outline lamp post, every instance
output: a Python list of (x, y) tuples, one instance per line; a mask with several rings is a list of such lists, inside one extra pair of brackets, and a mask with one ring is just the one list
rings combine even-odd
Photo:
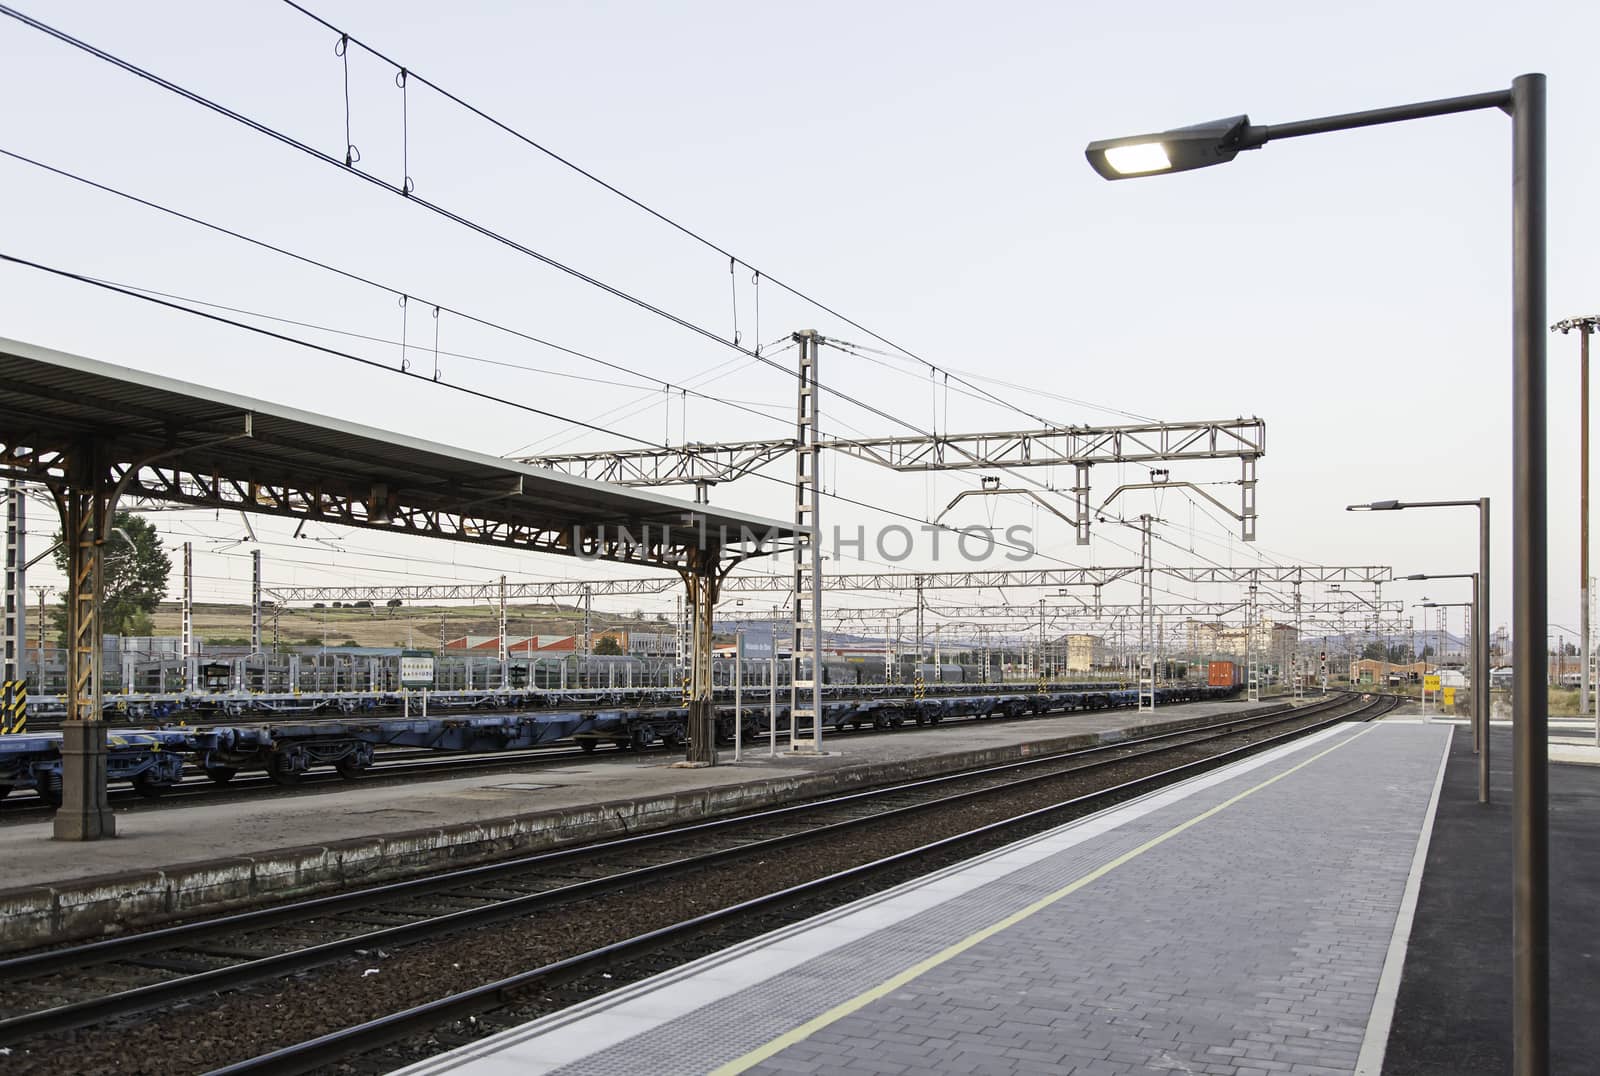
[[(1600, 314), (1561, 320), (1550, 328), (1565, 334), (1574, 329), (1579, 330), (1580, 352), (1580, 582), (1581, 633), (1580, 714), (1589, 714), (1591, 703), (1590, 663), (1591, 659), (1589, 538), (1589, 338), (1600, 326)], [(1596, 707), (1596, 745), (1600, 747), (1600, 707)]]
[[(1541, 73), (1515, 77), (1509, 89), (1275, 125), (1252, 125), (1245, 115), (1167, 132), (1093, 142), (1085, 149), (1090, 165), (1105, 179), (1119, 179), (1199, 168), (1231, 161), (1240, 151), (1257, 149), (1270, 141), (1478, 110), (1499, 109), (1511, 116), (1513, 152), (1512, 261), (1513, 354), (1512, 387), (1513, 435), (1513, 712), (1513, 1070), (1516, 1076), (1544, 1076), (1549, 1070), (1549, 993), (1547, 711), (1548, 691), (1539, 669), (1542, 632), (1547, 610), (1546, 363), (1544, 322), (1546, 303), (1545, 115), (1546, 79)], [(1487, 567), (1482, 570), (1482, 589), (1488, 591)]]
[(1489, 724), (1489, 672), (1487, 638), (1487, 625), (1483, 619), (1487, 603), (1479, 573), (1433, 573), (1429, 574), (1412, 574), (1404, 577), (1409, 581), (1452, 579), (1470, 579), (1472, 584), (1472, 601), (1466, 606), (1471, 609), (1474, 620), (1470, 661), (1473, 679), (1473, 720), (1475, 749), (1479, 754), (1479, 803), (1490, 803), (1487, 739)]
[[(1525, 823), (1530, 813), (1537, 815), (1538, 847), (1547, 853), (1547, 795), (1545, 791), (1547, 716), (1545, 708), (1547, 693), (1542, 676), (1538, 679), (1538, 711), (1523, 709), (1524, 676), (1521, 665), (1514, 665), (1514, 813)], [(1476, 507), (1479, 515), (1479, 565), (1475, 587), (1473, 669), (1489, 670), (1490, 553), (1490, 497), (1468, 500), (1418, 501), (1385, 500), (1347, 506), (1345, 511), (1396, 511), (1412, 508)], [(1490, 704), (1488, 675), (1483, 675), (1474, 686), (1474, 748), (1478, 755), (1479, 802), (1490, 804)], [(1539, 856), (1537, 895), (1543, 912), (1545, 950), (1547, 959), (1548, 854)], [(1535, 804), (1525, 805), (1522, 794), (1529, 790), (1521, 768), (1531, 752), (1537, 752), (1538, 793)], [(1545, 602), (1544, 579), (1539, 582), (1539, 603), (1542, 620)], [(1537, 743), (1529, 743), (1528, 726), (1537, 723)], [(1523, 877), (1520, 859), (1514, 867), (1519, 885)], [(1548, 974), (1543, 977), (1547, 1009)], [(1522, 580), (1520, 573), (1514, 575), (1514, 583), (1520, 587)], [(1514, 834), (1521, 833), (1521, 827), (1514, 825)], [(1515, 613), (1523, 612), (1520, 600)], [(1541, 538), (1540, 559), (1544, 558)]]

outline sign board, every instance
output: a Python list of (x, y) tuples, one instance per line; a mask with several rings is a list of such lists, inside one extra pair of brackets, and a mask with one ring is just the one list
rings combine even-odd
[(1441, 689), (1441, 676), (1436, 674), (1424, 675), (1423, 682), (1423, 687), (1425, 692), (1439, 692)]
[(427, 651), (403, 650), (400, 659), (400, 679), (402, 687), (432, 687), (435, 679), (435, 660), (433, 654)]
[(744, 640), (744, 657), (748, 659), (769, 659), (773, 654), (774, 623), (768, 621), (749, 621), (740, 630)]
[(1456, 688), (1452, 687), (1446, 687), (1442, 689), (1443, 699), (1444, 706), (1454, 706), (1455, 700)]

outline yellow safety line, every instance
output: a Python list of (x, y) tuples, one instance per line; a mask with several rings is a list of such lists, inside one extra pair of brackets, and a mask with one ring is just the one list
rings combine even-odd
[(1048, 895), (955, 943), (886, 980), (736, 1059), (712, 1070), (712, 1076), (735, 1076), (898, 989), (998, 933), (1034, 915), (1148, 851), (1244, 799), (1305, 767), (1373, 730), (1374, 725), (1231, 797), (1098, 867)]

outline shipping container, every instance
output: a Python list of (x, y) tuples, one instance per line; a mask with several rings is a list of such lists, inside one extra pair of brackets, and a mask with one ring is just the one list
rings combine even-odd
[(1238, 663), (1230, 661), (1211, 661), (1209, 665), (1208, 685), (1216, 687), (1229, 687), (1241, 685), (1241, 671)]

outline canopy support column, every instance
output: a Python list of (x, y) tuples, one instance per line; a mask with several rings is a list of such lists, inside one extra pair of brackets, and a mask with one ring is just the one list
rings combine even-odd
[(62, 804), (54, 818), (53, 836), (59, 840), (95, 840), (115, 836), (115, 823), (107, 797), (107, 749), (102, 707), (103, 640), (100, 614), (103, 589), (103, 551), (116, 496), (96, 445), (87, 441), (76, 446), (68, 467), (68, 483), (55, 491), (68, 553), (67, 582), (67, 719), (62, 723)]
[(694, 765), (711, 766), (717, 763), (715, 710), (712, 685), (713, 615), (721, 580), (718, 568), (720, 550), (702, 547), (690, 550), (690, 564), (682, 573), (687, 587), (690, 630), (687, 741), (685, 762)]

